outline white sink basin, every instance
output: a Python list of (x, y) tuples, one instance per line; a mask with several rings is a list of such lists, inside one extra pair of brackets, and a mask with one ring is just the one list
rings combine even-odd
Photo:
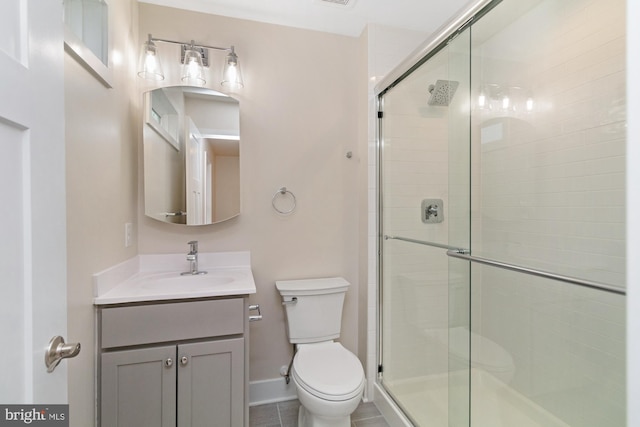
[(232, 283), (236, 280), (229, 276), (216, 274), (182, 275), (177, 272), (171, 272), (167, 273), (160, 273), (150, 275), (141, 279), (138, 286), (143, 289), (153, 290), (158, 292), (165, 291), (174, 291), (178, 290), (187, 291), (196, 291), (218, 286)]
[(117, 304), (133, 302), (201, 298), (236, 295), (248, 295), (256, 292), (255, 284), (250, 266), (234, 266), (232, 267), (200, 267), (208, 274), (194, 275), (180, 275), (184, 270), (164, 271), (142, 270), (117, 283), (103, 293), (99, 293), (94, 300), (95, 305)]

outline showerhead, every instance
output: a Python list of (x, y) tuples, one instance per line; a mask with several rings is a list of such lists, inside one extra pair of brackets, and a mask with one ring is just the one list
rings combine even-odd
[(448, 106), (460, 82), (455, 81), (443, 80), (437, 80), (435, 85), (429, 85), (428, 89), (430, 94), (431, 94), (428, 100), (428, 105), (435, 106)]

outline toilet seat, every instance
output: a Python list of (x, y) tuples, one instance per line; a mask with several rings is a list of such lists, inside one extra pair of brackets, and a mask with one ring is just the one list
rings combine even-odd
[(358, 358), (352, 353), (343, 347), (340, 343), (330, 341), (320, 343), (299, 345), (294, 359), (292, 375), (297, 384), (311, 394), (322, 399), (332, 401), (342, 401), (352, 399), (360, 395), (364, 386), (364, 371)]

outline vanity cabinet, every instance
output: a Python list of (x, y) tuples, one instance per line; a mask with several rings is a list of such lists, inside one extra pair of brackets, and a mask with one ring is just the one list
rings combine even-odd
[(100, 418), (102, 427), (176, 427), (241, 427), (248, 424), (247, 375), (248, 336), (247, 297), (240, 297), (154, 304), (103, 306), (98, 311), (100, 350), (99, 354), (100, 374)]

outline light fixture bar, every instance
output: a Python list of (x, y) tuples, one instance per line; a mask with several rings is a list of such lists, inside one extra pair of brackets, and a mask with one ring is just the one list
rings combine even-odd
[(201, 55), (202, 61), (203, 66), (208, 67), (209, 65), (209, 58), (208, 49), (201, 47), (193, 45), (181, 44), (181, 63), (184, 63), (186, 52), (189, 50), (195, 50)]
[(197, 48), (201, 48), (212, 49), (222, 51), (232, 51), (233, 47), (227, 47), (229, 48), (221, 47), (204, 45), (200, 44), (196, 44), (192, 42), (183, 42), (160, 38), (156, 38), (149, 34), (149, 40), (155, 42), (161, 42), (181, 45), (192, 46)]

